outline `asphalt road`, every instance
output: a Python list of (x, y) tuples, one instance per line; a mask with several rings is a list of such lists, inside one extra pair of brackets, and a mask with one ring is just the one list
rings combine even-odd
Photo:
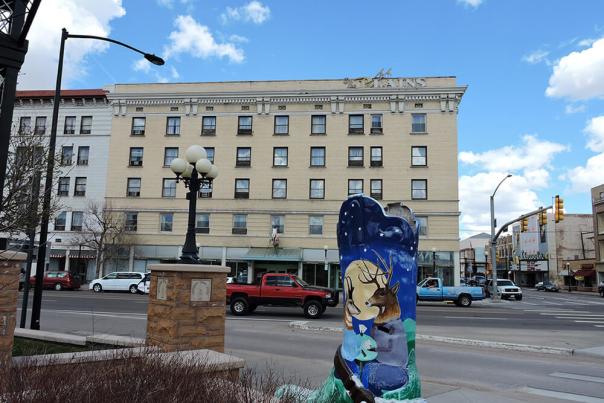
[[(552, 355), (541, 355), (467, 347), (419, 341), (417, 347), (418, 362), (423, 382), (423, 396), (431, 401), (488, 401), (494, 402), (563, 401), (604, 402), (604, 366), (602, 362)], [(439, 329), (448, 334), (461, 331), (470, 336), (495, 334), (515, 343), (521, 333), (529, 336), (527, 344), (541, 344), (564, 336), (574, 341), (587, 337), (595, 345), (604, 345), (604, 299), (596, 296), (564, 293), (554, 294), (525, 290), (524, 300), (497, 303), (477, 302), (467, 309), (440, 303), (420, 303), (417, 311), (418, 333)], [(226, 332), (226, 351), (245, 359), (248, 367), (277, 374), (286, 374), (284, 381), (316, 387), (325, 379), (332, 366), (332, 357), (341, 340), (340, 334), (303, 331), (287, 326), (291, 320), (305, 320), (299, 308), (259, 308), (252, 316), (234, 317), (227, 313)], [(81, 334), (104, 333), (145, 337), (147, 296), (118, 293), (95, 294), (87, 291), (44, 291), (41, 330)], [(342, 308), (328, 309), (323, 319), (310, 322), (326, 326), (341, 326)], [(449, 393), (460, 393), (461, 400), (451, 400)], [(472, 400), (468, 391), (484, 394)]]

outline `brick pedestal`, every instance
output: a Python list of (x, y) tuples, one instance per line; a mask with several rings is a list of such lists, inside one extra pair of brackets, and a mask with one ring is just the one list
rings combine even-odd
[(13, 343), (14, 331), (16, 324), (16, 312), (18, 295), (20, 268), (21, 262), (26, 259), (26, 254), (17, 252), (7, 251), (0, 251), (0, 366), (8, 365), (11, 360)]
[(165, 351), (200, 349), (208, 349), (223, 352), (224, 348), (226, 290), (226, 275), (230, 272), (230, 268), (224, 266), (206, 265), (171, 264), (150, 265), (151, 277), (147, 323), (147, 345), (159, 347)]

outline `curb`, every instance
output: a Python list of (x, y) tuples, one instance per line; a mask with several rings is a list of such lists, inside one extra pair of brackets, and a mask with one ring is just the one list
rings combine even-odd
[(139, 347), (145, 345), (145, 339), (136, 338), (127, 336), (122, 336), (106, 334), (98, 334), (86, 336), (82, 336), (63, 333), (26, 329), (20, 328), (16, 328), (13, 336), (30, 339), (47, 341), (75, 345), (84, 346), (88, 343), (106, 344), (124, 347)]
[[(434, 342), (477, 347), (513, 351), (555, 355), (564, 356), (572, 356), (602, 360), (604, 360), (604, 347), (598, 347), (581, 349), (550, 347), (502, 342), (498, 342), (439, 336), (430, 335), (416, 334), (416, 340), (421, 341)], [(311, 331), (337, 333), (343, 333), (343, 329), (339, 327), (332, 327), (308, 325), (308, 321), (291, 321), (288, 326), (293, 329), (297, 329)]]

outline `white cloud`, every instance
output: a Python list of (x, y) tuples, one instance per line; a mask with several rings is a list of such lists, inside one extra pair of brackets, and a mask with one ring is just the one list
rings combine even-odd
[(591, 47), (593, 44), (597, 39), (593, 38), (588, 38), (581, 40), (576, 44), (580, 47)]
[(581, 113), (586, 111), (586, 105), (584, 104), (567, 104), (565, 108), (565, 112), (566, 114), (570, 114)]
[(587, 147), (588, 148), (593, 151), (596, 152), (604, 153), (604, 115), (592, 118), (584, 130), (588, 136)]
[(248, 43), (249, 41), (250, 40), (246, 37), (234, 34), (232, 35), (230, 35), (229, 40), (232, 42), (244, 43)]
[[(29, 49), (19, 77), (19, 89), (54, 89), (61, 33), (61, 28), (66, 27), (71, 33), (107, 36), (111, 33), (111, 21), (126, 15), (121, 0), (55, 0), (50, 2), (42, 1), (28, 36), (29, 44)], [(67, 88), (74, 83), (85, 78), (87, 74), (86, 63), (87, 56), (104, 52), (110, 46), (107, 42), (79, 39), (68, 39), (66, 43), (63, 76), (63, 88)]]
[(145, 59), (139, 59), (133, 63), (133, 69), (136, 71), (141, 71), (145, 73), (149, 73), (151, 69), (151, 63), (150, 63)]
[(568, 97), (574, 99), (581, 99), (600, 98), (604, 97), (604, 37), (593, 43), (588, 49), (573, 52), (561, 58), (554, 66), (552, 75), (550, 76), (548, 88), (546, 90), (546, 95), (552, 97)]
[[(177, 0), (156, 0), (159, 5), (162, 6), (169, 8), (173, 8)], [(184, 6), (191, 6), (193, 1), (194, 0), (180, 0), (180, 3)]]
[(536, 50), (524, 56), (523, 56), (522, 60), (527, 63), (532, 64), (537, 64), (543, 62), (547, 63), (545, 64), (550, 64), (548, 57), (549, 55), (549, 51), (541, 50)]
[(207, 26), (199, 24), (194, 18), (188, 15), (181, 15), (176, 18), (175, 22), (176, 30), (170, 33), (169, 38), (170, 42), (164, 49), (164, 56), (166, 59), (183, 53), (188, 54), (194, 57), (206, 59), (211, 57), (226, 58), (230, 61), (238, 63), (243, 62), (244, 58), (244, 51), (232, 43), (217, 43), (213, 35)]
[(578, 166), (568, 170), (561, 178), (568, 181), (570, 191), (582, 193), (589, 191), (591, 187), (604, 183), (604, 115), (591, 118), (584, 130), (586, 137), (586, 147), (598, 154), (587, 159), (586, 163), (582, 166)]
[(478, 173), (461, 176), (459, 182), (461, 217), (460, 222), (462, 237), (483, 231), (489, 232), (490, 218), (489, 197), (493, 192), (500, 181), (509, 173), (514, 174), (499, 189), (496, 196), (496, 213), (499, 225), (535, 208), (540, 205), (536, 191), (548, 187), (552, 168), (552, 162), (557, 153), (569, 150), (564, 145), (540, 139), (532, 135), (524, 135), (520, 145), (507, 146), (479, 153), (473, 152), (463, 152), (459, 153), (459, 159), (462, 164), (478, 167)]
[(482, 4), (483, 0), (457, 0), (457, 2), (465, 5), (466, 6), (472, 7), (476, 8)]
[(261, 24), (270, 18), (270, 8), (257, 0), (253, 0), (243, 6), (235, 8), (231, 7), (227, 7), (225, 12), (221, 16), (222, 22), (226, 23), (230, 20), (251, 22), (255, 24)]

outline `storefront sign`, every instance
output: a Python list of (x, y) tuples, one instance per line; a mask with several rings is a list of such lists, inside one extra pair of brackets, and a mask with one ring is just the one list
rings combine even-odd
[(346, 78), (344, 82), (347, 88), (396, 88), (400, 89), (407, 88), (421, 88), (426, 87), (426, 80), (423, 78), (391, 78), (378, 75), (378, 76), (372, 78), (370, 77), (366, 77), (350, 79)]

